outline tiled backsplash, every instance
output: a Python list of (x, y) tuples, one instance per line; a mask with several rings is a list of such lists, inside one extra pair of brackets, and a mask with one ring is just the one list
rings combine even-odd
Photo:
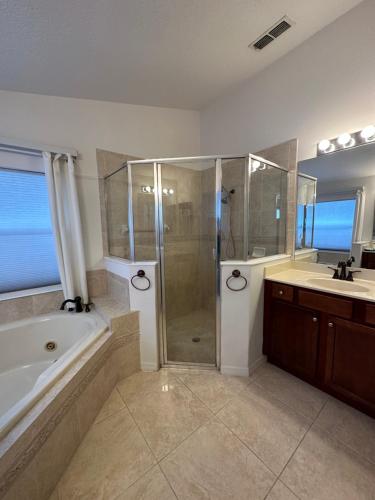
[[(54, 311), (58, 311), (60, 306), (64, 299), (62, 291), (55, 291), (0, 301), (0, 324), (23, 319), (31, 316), (50, 313)], [(125, 310), (130, 310), (129, 299), (129, 285), (128, 280), (107, 272), (103, 269), (87, 271), (88, 290), (90, 298), (95, 304), (95, 298), (107, 296), (111, 299), (123, 305)]]

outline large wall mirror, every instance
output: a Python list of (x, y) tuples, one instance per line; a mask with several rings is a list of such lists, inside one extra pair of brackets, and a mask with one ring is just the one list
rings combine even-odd
[(375, 246), (371, 243), (375, 239), (374, 230), (375, 183), (375, 144), (369, 144), (350, 149), (331, 153), (300, 162), (298, 166), (298, 191), (296, 233), (296, 259), (309, 254), (309, 259), (319, 263), (331, 265), (353, 256), (357, 267), (375, 268)]

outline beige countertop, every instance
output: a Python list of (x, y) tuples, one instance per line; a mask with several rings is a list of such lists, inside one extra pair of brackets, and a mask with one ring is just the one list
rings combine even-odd
[(264, 276), (266, 280), (292, 285), (342, 296), (365, 300), (375, 302), (375, 281), (371, 280), (354, 278), (353, 282), (334, 280), (332, 278), (333, 271), (328, 270), (323, 272), (317, 272), (313, 270), (297, 269), (293, 267)]

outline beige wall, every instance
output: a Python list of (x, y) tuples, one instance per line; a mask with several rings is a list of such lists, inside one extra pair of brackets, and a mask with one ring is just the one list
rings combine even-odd
[(0, 123), (0, 136), (27, 141), (76, 148), (80, 154), (78, 169), (78, 183), (87, 267), (92, 269), (101, 267), (102, 253), (102, 244), (99, 197), (96, 160), (96, 148), (119, 152), (126, 151), (136, 156), (147, 157), (190, 155), (199, 154), (200, 147), (199, 128), (199, 112), (193, 111), (131, 105), (80, 99), (65, 98), (0, 91), (0, 106), (2, 119)]
[[(297, 137), (299, 141), (299, 161), (315, 156), (317, 142), (323, 138), (335, 137), (345, 131), (355, 131), (374, 122), (375, 108), (375, 69), (373, 51), (375, 40), (374, 20), (375, 16), (375, 1), (366, 0), (261, 72), (218, 99), (201, 112), (201, 154), (251, 152)], [(258, 56), (262, 58), (263, 51)]]

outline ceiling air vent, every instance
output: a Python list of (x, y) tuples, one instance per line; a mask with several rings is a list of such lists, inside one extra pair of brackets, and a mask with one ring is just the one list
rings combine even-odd
[(280, 20), (268, 30), (264, 33), (252, 43), (248, 46), (260, 51), (262, 49), (277, 38), (286, 31), (291, 28), (294, 23), (288, 18), (285, 16)]
[(265, 35), (255, 42), (253, 45), (257, 50), (261, 50), (271, 42), (275, 39), (273, 38), (267, 34), (268, 35)]

